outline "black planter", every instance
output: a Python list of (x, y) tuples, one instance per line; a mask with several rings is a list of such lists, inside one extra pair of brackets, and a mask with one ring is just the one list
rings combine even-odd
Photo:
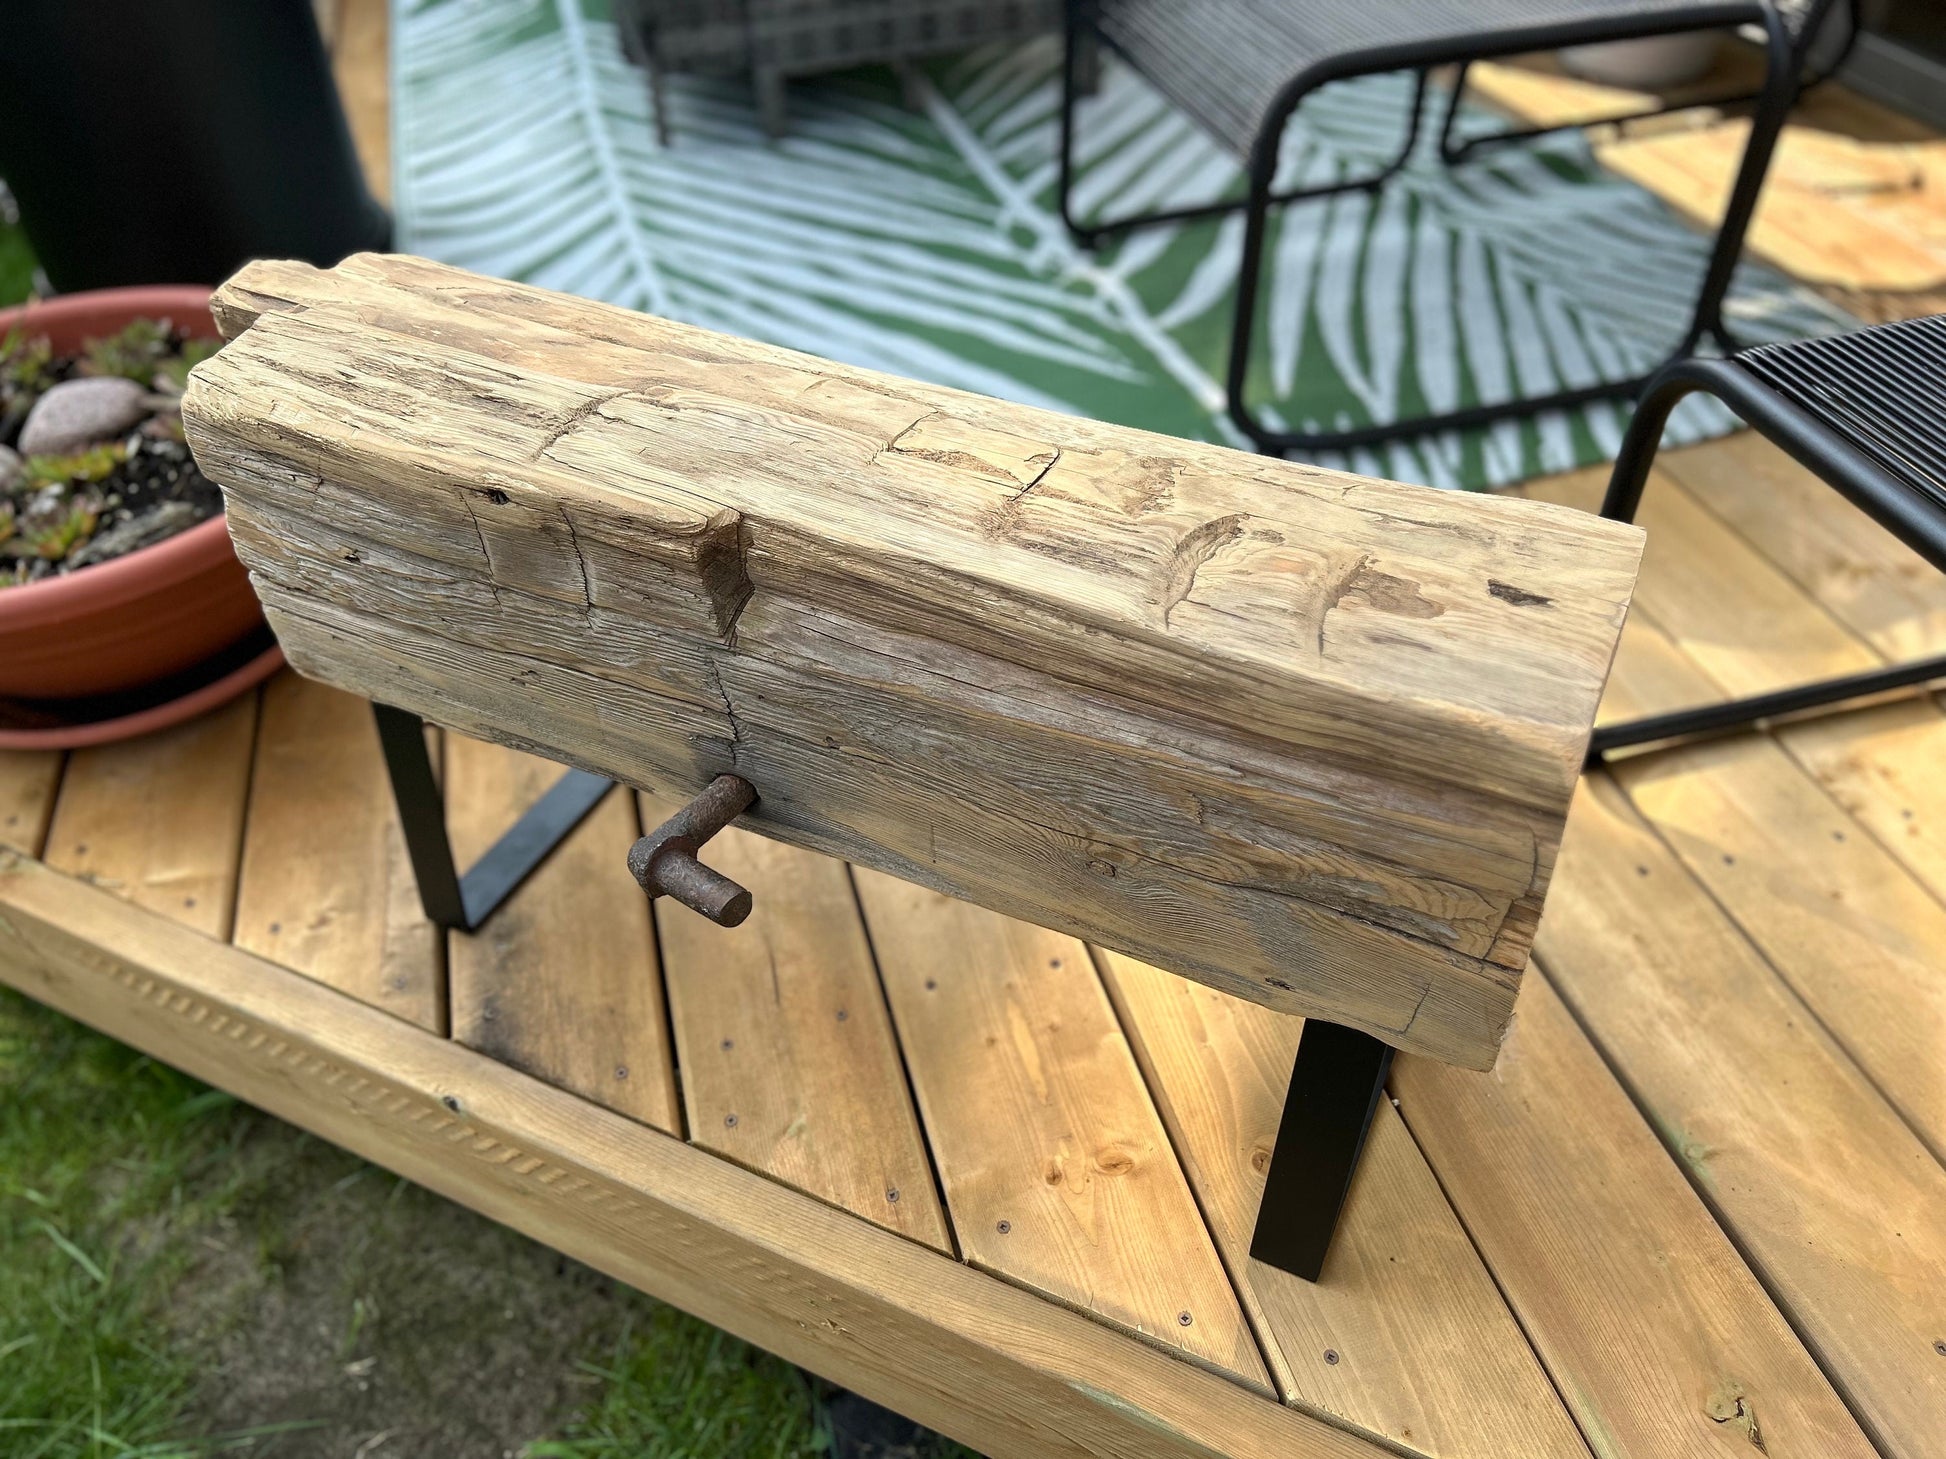
[(309, 0), (5, 0), (0, 20), (0, 172), (20, 205), (21, 221), (53, 287), (62, 292), (136, 283), (218, 283), (250, 257), (295, 257), (328, 267), (350, 252), (389, 246), (390, 219), (365, 186)]

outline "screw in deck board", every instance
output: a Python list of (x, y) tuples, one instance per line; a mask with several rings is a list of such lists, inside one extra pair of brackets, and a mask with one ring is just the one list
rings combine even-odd
[(629, 871), (652, 899), (665, 894), (722, 926), (735, 927), (747, 919), (752, 909), (752, 894), (732, 880), (697, 860), (699, 848), (757, 801), (756, 791), (749, 783), (736, 775), (722, 775), (665, 823), (636, 842), (628, 854)]

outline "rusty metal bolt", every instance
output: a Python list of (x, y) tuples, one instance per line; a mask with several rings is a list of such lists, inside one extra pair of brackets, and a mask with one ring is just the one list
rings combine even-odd
[(757, 801), (755, 788), (735, 775), (722, 775), (668, 821), (636, 842), (627, 856), (629, 870), (651, 899), (665, 894), (722, 926), (735, 927), (747, 919), (753, 906), (751, 892), (700, 862), (696, 857), (700, 847)]

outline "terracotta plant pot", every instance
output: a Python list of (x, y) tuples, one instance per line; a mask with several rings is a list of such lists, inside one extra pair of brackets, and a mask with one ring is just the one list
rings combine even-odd
[[(30, 584), (0, 588), (0, 696), (24, 699), (62, 699), (135, 689), (197, 665), (257, 628), (262, 615), (244, 569), (233, 554), (223, 517), (219, 516), (175, 536), (124, 556)], [(76, 352), (86, 339), (110, 336), (138, 317), (167, 318), (194, 333), (216, 334), (208, 307), (209, 290), (201, 286), (150, 286), (86, 292), (0, 312), (0, 336), (15, 326), (49, 337), (57, 353)]]

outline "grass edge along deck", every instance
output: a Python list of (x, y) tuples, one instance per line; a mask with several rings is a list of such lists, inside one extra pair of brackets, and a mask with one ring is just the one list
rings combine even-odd
[(0, 982), (585, 1263), (992, 1455), (1260, 1456), (1281, 1459), (1369, 1459), (1389, 1451), (709, 1154), (528, 1077), (287, 970), (188, 929), (11, 851), (0, 851)]

